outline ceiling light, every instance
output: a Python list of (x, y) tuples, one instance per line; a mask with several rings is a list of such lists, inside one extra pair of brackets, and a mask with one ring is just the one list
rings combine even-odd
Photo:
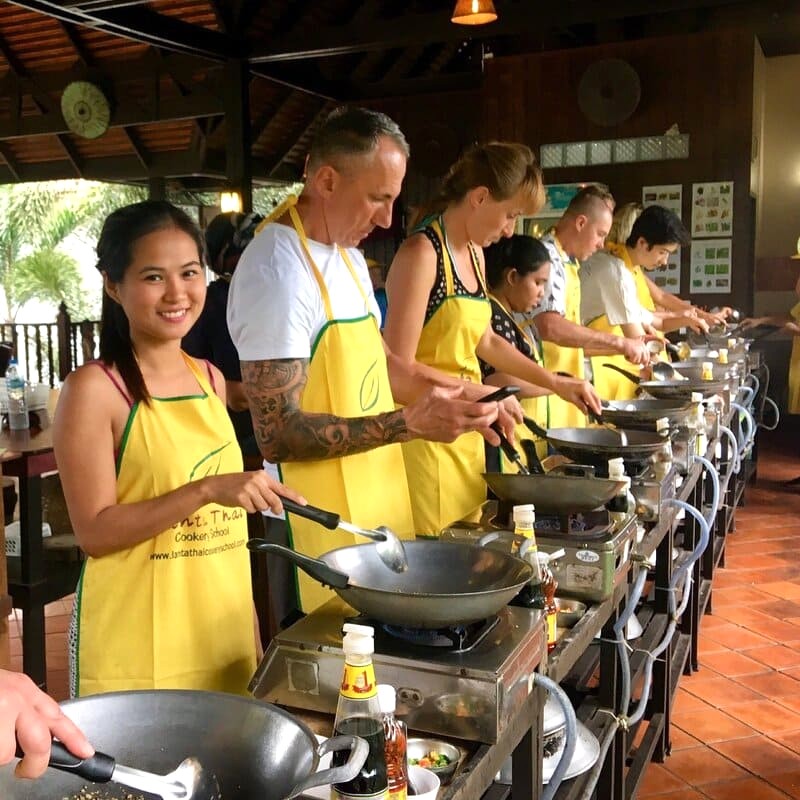
[(220, 208), (222, 213), (235, 212), (242, 212), (242, 199), (240, 194), (235, 191), (225, 191), (220, 194)]
[(457, 0), (451, 19), (452, 23), (467, 25), (480, 25), (494, 22), (498, 16), (492, 0)]

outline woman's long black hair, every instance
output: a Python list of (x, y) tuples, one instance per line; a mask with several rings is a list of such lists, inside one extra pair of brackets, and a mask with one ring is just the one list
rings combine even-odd
[[(160, 200), (147, 200), (122, 207), (111, 213), (105, 220), (96, 248), (98, 270), (106, 274), (113, 283), (121, 282), (133, 259), (133, 251), (136, 244), (142, 237), (160, 230), (175, 228), (189, 235), (196, 243), (201, 260), (204, 261), (205, 243), (200, 229), (185, 212), (168, 202)], [(101, 316), (99, 353), (101, 361), (108, 366), (116, 366), (133, 400), (149, 403), (150, 397), (137, 361), (133, 344), (131, 340), (129, 322), (122, 307), (104, 291)]]
[(509, 237), (501, 239), (484, 250), (487, 282), (490, 288), (496, 288), (501, 285), (506, 271), (514, 268), (522, 276), (537, 271), (546, 263), (550, 262), (550, 255), (546, 247), (540, 240), (530, 236), (519, 234), (515, 234)]

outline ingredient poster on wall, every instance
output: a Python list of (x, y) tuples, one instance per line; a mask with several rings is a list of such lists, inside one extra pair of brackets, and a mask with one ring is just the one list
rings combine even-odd
[(728, 236), (732, 236), (733, 212), (733, 182), (715, 182), (711, 183), (694, 183), (692, 194), (692, 221), (691, 234), (693, 238)]
[(731, 289), (732, 239), (708, 239), (693, 241), (691, 245), (690, 287), (691, 293), (730, 293)]
[[(642, 190), (642, 206), (660, 205), (674, 212), (678, 217), (682, 219), (682, 184), (675, 185), (645, 186)], [(669, 292), (676, 294), (680, 292), (681, 280), (681, 248), (679, 247), (675, 253), (670, 256), (665, 267), (653, 271), (650, 276), (657, 285)]]

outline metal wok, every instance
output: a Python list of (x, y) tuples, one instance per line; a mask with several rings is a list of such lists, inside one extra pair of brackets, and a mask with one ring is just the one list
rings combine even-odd
[(527, 475), (507, 473), (483, 473), (484, 480), (500, 500), (509, 501), (515, 504), (533, 503), (537, 512), (547, 514), (583, 513), (599, 508), (624, 491), (626, 483), (594, 476), (594, 470), (589, 468), (582, 474), (575, 475), (553, 473), (538, 475)]
[(602, 417), (618, 427), (636, 429), (653, 430), (657, 420), (667, 418), (671, 426), (683, 425), (689, 418), (695, 414), (695, 408), (693, 404), (674, 400), (656, 399), (645, 398), (633, 400), (615, 401), (602, 401)]
[[(281, 709), (253, 699), (226, 694), (197, 691), (139, 691), (98, 695), (63, 703), (64, 712), (81, 727), (98, 750), (113, 754), (119, 762), (157, 773), (167, 773), (187, 756), (196, 756), (205, 769), (217, 777), (222, 800), (283, 800), (314, 786), (346, 780), (358, 773), (367, 755), (366, 743), (354, 737), (336, 737), (319, 746), (310, 728)], [(16, 780), (13, 774), (13, 764), (0, 769), (0, 796), (5, 800), (59, 800), (77, 795), (86, 784), (86, 780), (51, 769), (35, 782)], [(356, 744), (344, 773), (316, 772), (320, 757), (326, 752), (351, 748)], [(138, 797), (137, 793), (112, 783), (102, 787), (97, 794), (104, 799)]]
[(526, 562), (513, 556), (464, 543), (431, 541), (404, 541), (409, 568), (403, 573), (394, 573), (385, 568), (372, 545), (357, 545), (333, 550), (315, 559), (260, 539), (252, 539), (247, 544), (252, 551), (272, 553), (288, 559), (314, 579), (332, 588), (347, 603), (367, 616), (389, 624), (430, 629), (479, 621), (496, 613), (513, 599), (532, 576), (532, 567)]
[(707, 398), (726, 390), (729, 382), (722, 380), (705, 381), (701, 380), (642, 381), (639, 376), (615, 365), (607, 363), (603, 365), (622, 374), (653, 397), (658, 399), (690, 401), (692, 393), (697, 392), (702, 393), (703, 397)]
[[(682, 376), (691, 381), (702, 381), (703, 366), (708, 360), (701, 360), (685, 360), (672, 362), (671, 366)], [(712, 372), (714, 380), (726, 381), (732, 379), (738, 368), (736, 364), (723, 364), (711, 362)]]

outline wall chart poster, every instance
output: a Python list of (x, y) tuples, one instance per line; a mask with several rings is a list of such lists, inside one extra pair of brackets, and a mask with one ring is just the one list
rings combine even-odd
[[(651, 205), (660, 205), (672, 211), (680, 218), (682, 217), (682, 185), (677, 183), (672, 185), (646, 186), (642, 187), (642, 203), (645, 208)], [(678, 247), (677, 251), (669, 257), (666, 266), (649, 273), (649, 277), (660, 287), (671, 293), (676, 294), (680, 292), (681, 282), (681, 248)]]
[(690, 292), (694, 294), (726, 294), (731, 292), (732, 248), (732, 239), (708, 239), (699, 241), (693, 241), (691, 245), (690, 286)]
[(733, 214), (733, 182), (717, 182), (713, 183), (694, 183), (692, 194), (692, 212), (691, 233), (692, 237), (707, 237), (732, 236)]

